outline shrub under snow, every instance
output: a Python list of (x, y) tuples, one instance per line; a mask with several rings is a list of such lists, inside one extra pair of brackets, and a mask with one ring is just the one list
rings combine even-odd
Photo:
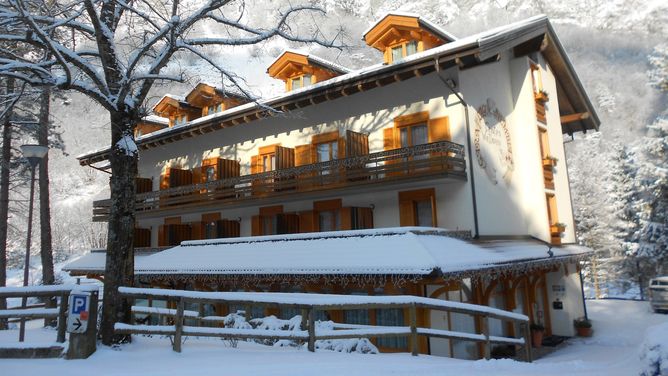
[(646, 333), (646, 337), (641, 348), (640, 358), (643, 365), (640, 376), (668, 376), (668, 322), (660, 325), (654, 326), (649, 328)]

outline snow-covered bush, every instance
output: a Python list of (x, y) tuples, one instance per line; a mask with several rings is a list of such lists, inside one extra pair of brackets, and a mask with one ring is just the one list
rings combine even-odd
[(668, 376), (668, 323), (663, 324), (651, 327), (647, 330), (646, 337), (641, 348), (640, 357), (642, 365), (641, 376)]
[[(243, 312), (226, 315), (216, 322), (222, 321), (225, 328), (266, 330), (271, 331), (300, 331), (302, 318), (300, 314), (288, 319), (280, 319), (273, 315), (261, 318), (254, 318), (247, 322)], [(375, 345), (365, 338), (357, 339), (343, 339), (321, 340), (316, 341), (315, 346), (318, 349), (330, 350), (340, 352), (353, 353), (368, 353), (377, 354), (379, 351)], [(304, 347), (307, 345), (303, 341), (285, 340), (257, 339), (248, 340), (250, 341), (276, 347)], [(316, 330), (334, 330), (334, 323), (331, 321), (316, 321)], [(236, 347), (235, 342), (228, 338), (224, 339), (232, 342), (232, 347)]]

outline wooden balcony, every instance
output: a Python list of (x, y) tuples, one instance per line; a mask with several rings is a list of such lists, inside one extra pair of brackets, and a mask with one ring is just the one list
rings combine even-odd
[[(441, 141), (432, 143), (374, 153), (358, 156), (255, 174), (241, 176), (143, 193), (136, 195), (136, 214), (160, 212), (177, 209), (193, 208), (237, 206), (246, 202), (250, 205), (255, 201), (283, 197), (310, 192), (335, 190), (389, 183), (441, 177), (450, 177), (460, 180), (466, 180), (466, 169), (463, 146), (447, 141)], [(111, 200), (94, 201), (93, 221), (106, 221), (109, 215)]]

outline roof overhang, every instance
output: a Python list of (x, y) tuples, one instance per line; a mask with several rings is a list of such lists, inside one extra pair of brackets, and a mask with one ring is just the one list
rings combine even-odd
[(388, 45), (387, 41), (395, 38), (402, 34), (418, 33), (423, 35), (415, 35), (414, 39), (421, 39), (427, 37), (433, 38), (438, 44), (443, 44), (451, 42), (458, 39), (452, 35), (446, 32), (439, 27), (416, 14), (397, 12), (392, 12), (387, 14), (369, 28), (363, 35), (363, 40), (370, 46), (383, 51)]
[[(538, 16), (523, 21), (457, 40), (441, 46), (409, 56), (394, 64), (373, 66), (356, 71), (269, 99), (249, 103), (235, 107), (212, 116), (195, 120), (183, 126), (173, 127), (151, 133), (140, 138), (137, 143), (140, 149), (144, 150), (187, 138), (194, 137), (221, 129), (277, 115), (281, 113), (366, 91), (452, 67), (462, 68), (494, 60), (502, 51), (513, 50), (539, 40), (546, 58), (553, 68), (559, 84), (563, 88), (561, 92), (570, 102), (575, 111), (589, 113), (587, 118), (567, 125), (562, 130), (566, 135), (576, 131), (597, 130), (600, 124), (598, 116), (553, 29), (545, 16)], [(78, 156), (81, 165), (87, 165), (108, 159), (109, 148)]]

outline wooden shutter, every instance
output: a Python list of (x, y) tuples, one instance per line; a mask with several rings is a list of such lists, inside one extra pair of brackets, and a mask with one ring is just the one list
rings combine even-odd
[(150, 247), (151, 237), (151, 230), (144, 228), (134, 228), (134, 248), (143, 247)]
[(218, 171), (217, 178), (220, 179), (225, 179), (240, 176), (240, 163), (235, 160), (223, 159), (219, 159), (218, 167)]
[(218, 237), (222, 238), (239, 237), (240, 235), (240, 222), (236, 221), (224, 219), (222, 220), (217, 220)]
[(356, 132), (347, 129), (346, 134), (346, 151), (345, 156), (348, 157), (361, 156), (369, 154), (368, 134)]
[(449, 117), (442, 117), (440, 118), (435, 118), (428, 121), (429, 142), (447, 141), (451, 140), (449, 125)]
[(205, 234), (204, 223), (202, 222), (194, 222), (190, 223), (190, 225), (191, 229), (190, 240), (198, 240), (205, 239)]
[(282, 147), (280, 146), (276, 146), (276, 170), (281, 169), (290, 168), (295, 166), (295, 150), (291, 148)]
[(315, 232), (315, 220), (316, 220), (314, 211), (308, 211), (299, 213), (299, 233)]
[(163, 247), (167, 245), (166, 242), (165, 231), (165, 227), (164, 225), (160, 225), (158, 229), (158, 245), (159, 247)]
[(251, 170), (251, 174), (256, 174), (260, 172), (261, 170), (259, 163), (260, 159), (259, 156), (253, 155), (255, 156), (251, 156), (250, 166)]
[(350, 207), (345, 207), (340, 209), (341, 230), (349, 230), (353, 229), (352, 224), (352, 211)]
[(171, 168), (167, 168), (160, 178), (160, 188), (161, 190), (170, 188), (170, 182)]
[(300, 145), (295, 147), (295, 166), (299, 166), (306, 165), (313, 163), (311, 157), (312, 150), (310, 150), (314, 147), (310, 144), (306, 144), (304, 145)]
[(347, 143), (345, 137), (342, 137), (338, 138), (338, 155), (333, 158), (341, 159), (346, 157), (346, 147)]
[(251, 217), (251, 235), (253, 236), (257, 236), (262, 235), (261, 217), (260, 215), (256, 215)]
[(193, 180), (192, 172), (190, 170), (176, 169), (172, 168), (171, 170), (170, 168), (169, 185), (171, 187), (175, 187), (192, 184)]
[(389, 150), (397, 148), (397, 146), (395, 143), (396, 138), (395, 135), (395, 128), (391, 127), (393, 128), (387, 128), (383, 130), (383, 134), (384, 150)]
[(148, 178), (142, 178), (138, 177), (135, 179), (136, 183), (136, 193), (140, 193), (151, 192), (152, 190), (152, 179)]
[(355, 230), (360, 229), (369, 229), (373, 228), (373, 212), (371, 208), (361, 207), (354, 207), (350, 208), (351, 220), (351, 229)]

